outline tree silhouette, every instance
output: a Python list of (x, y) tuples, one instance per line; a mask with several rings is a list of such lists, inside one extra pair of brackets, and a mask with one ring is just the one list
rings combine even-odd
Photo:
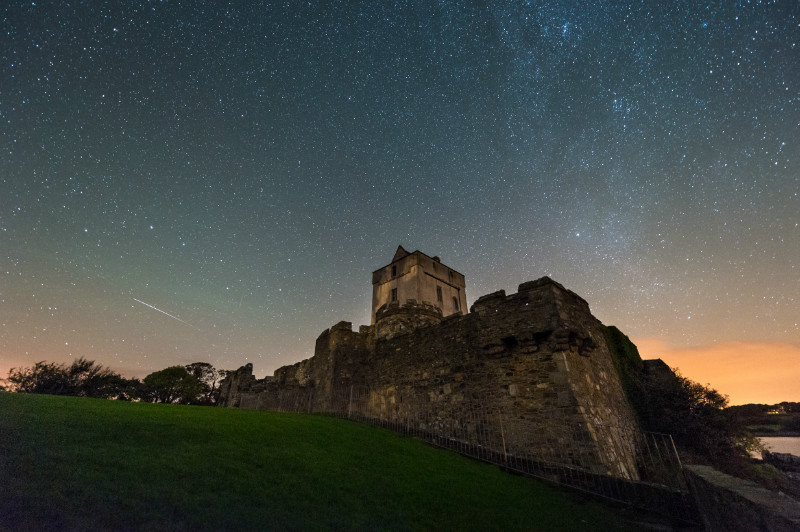
[(80, 357), (69, 366), (62, 364), (41, 361), (28, 368), (12, 368), (7, 379), (11, 391), (42, 394), (79, 396), (101, 398), (115, 398), (120, 395), (120, 391), (129, 386), (129, 381), (110, 369), (84, 358)]
[(224, 370), (217, 370), (210, 363), (202, 362), (196, 362), (185, 366), (186, 370), (195, 377), (202, 386), (203, 390), (197, 400), (198, 404), (211, 405), (216, 404), (218, 393), (217, 383), (228, 373)]
[(146, 376), (143, 381), (144, 387), (144, 399), (154, 402), (191, 404), (196, 402), (198, 398), (203, 392), (203, 384), (183, 366), (172, 366), (162, 370), (154, 372)]

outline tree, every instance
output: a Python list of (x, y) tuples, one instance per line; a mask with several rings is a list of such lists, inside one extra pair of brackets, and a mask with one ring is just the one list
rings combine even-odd
[(97, 364), (93, 361), (89, 361), (81, 357), (75, 360), (68, 369), (69, 379), (77, 391), (76, 395), (89, 397), (104, 398), (113, 398), (117, 396), (122, 388), (126, 387), (126, 380), (120, 375), (110, 369)]
[(126, 379), (123, 378), (121, 383), (120, 383), (117, 395), (114, 399), (125, 401), (133, 401), (144, 400), (143, 393), (144, 395), (144, 385), (138, 378)]
[(642, 360), (636, 347), (626, 335), (613, 326), (605, 328), (607, 342), (625, 394), (643, 430), (671, 434), (681, 456), (689, 461), (711, 464), (729, 472), (742, 467), (749, 457), (749, 450), (757, 450), (759, 443), (726, 407), (729, 399), (712, 388), (683, 377), (660, 359)]
[(663, 366), (651, 364), (649, 370), (644, 372), (642, 384), (645, 401), (638, 409), (644, 430), (671, 434), (682, 455), (692, 461), (708, 463), (730, 472), (741, 468), (750, 451), (758, 447), (758, 440), (750, 435), (733, 414), (724, 410), (728, 403), (728, 398), (709, 386), (692, 381), (671, 370), (662, 362)]
[(190, 404), (196, 402), (203, 391), (203, 384), (183, 366), (173, 366), (154, 372), (146, 376), (143, 381), (144, 387), (144, 399), (154, 402)]
[(224, 370), (216, 370), (210, 363), (202, 362), (196, 362), (185, 366), (186, 370), (195, 377), (202, 386), (203, 390), (200, 395), (197, 401), (198, 404), (211, 405), (217, 404), (216, 403), (219, 392), (217, 384), (228, 373)]
[(29, 368), (11, 368), (8, 379), (12, 391), (31, 393), (59, 395), (68, 395), (101, 398), (113, 398), (117, 396), (122, 388), (126, 386), (127, 381), (115, 372), (92, 361), (79, 357), (70, 366), (42, 361)]

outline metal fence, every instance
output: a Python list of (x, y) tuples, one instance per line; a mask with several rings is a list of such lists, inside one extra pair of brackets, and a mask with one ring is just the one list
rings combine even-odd
[[(352, 386), (333, 390), (323, 409), (314, 400), (315, 389), (283, 389), (275, 397), (262, 394), (242, 397), (240, 406), (265, 410), (302, 413), (319, 413), (366, 423), (411, 436), (475, 459), (495, 464), (506, 470), (525, 475), (688, 522), (696, 522), (693, 500), (689, 494), (681, 462), (670, 435), (646, 432), (631, 428), (602, 431), (615, 437), (609, 445), (623, 455), (637, 457), (631, 474), (625, 476), (613, 475), (586, 467), (576, 448), (580, 447), (579, 441), (565, 441), (563, 429), (558, 435), (538, 434), (538, 441), (549, 443), (534, 447), (511, 443), (525, 440), (525, 435), (515, 434), (515, 425), (510, 422), (508, 413), (489, 409), (477, 402), (464, 402), (459, 405), (461, 414), (458, 419), (439, 415), (429, 403), (424, 407), (406, 399), (405, 408), (378, 412), (371, 389)], [(574, 438), (589, 437), (576, 427), (574, 431), (565, 431)]]

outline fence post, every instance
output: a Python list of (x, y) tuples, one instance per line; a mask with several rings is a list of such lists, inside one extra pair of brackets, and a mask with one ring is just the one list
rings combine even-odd
[(500, 429), (502, 442), (503, 444), (504, 462), (506, 462), (506, 464), (508, 460), (506, 444), (504, 433), (502, 418), (502, 414), (498, 410), (498, 416), (500, 424)]
[(348, 419), (352, 418), (351, 417), (352, 406), (353, 394), (353, 385), (351, 385), (350, 390), (350, 394), (348, 408)]
[(675, 446), (674, 441), (671, 434), (666, 435), (668, 436), (674, 455), (678, 463), (679, 470), (683, 470), (682, 464), (680, 458), (680, 457)]

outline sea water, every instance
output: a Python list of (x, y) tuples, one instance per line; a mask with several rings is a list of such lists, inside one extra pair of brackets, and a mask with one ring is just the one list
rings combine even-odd
[(759, 438), (769, 451), (780, 453), (788, 453), (796, 456), (800, 456), (800, 437), (759, 437)]

